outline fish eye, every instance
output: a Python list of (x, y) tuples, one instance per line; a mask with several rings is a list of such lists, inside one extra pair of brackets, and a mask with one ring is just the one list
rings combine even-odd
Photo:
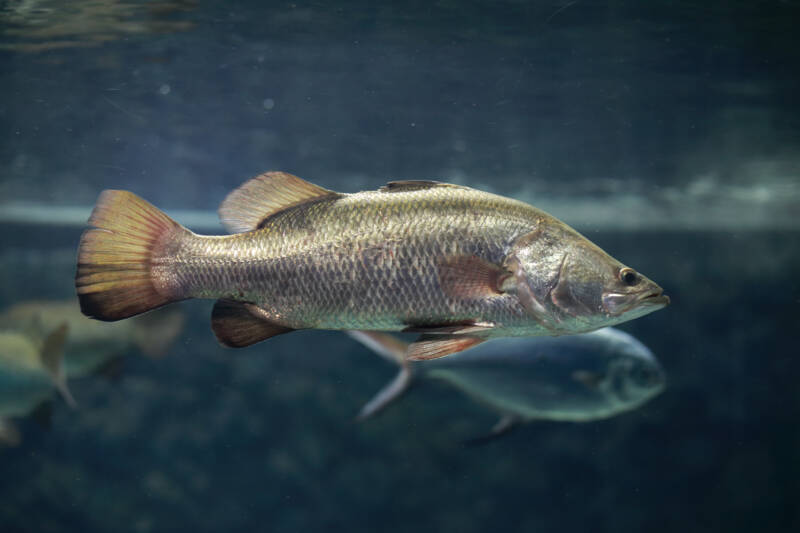
[(639, 280), (639, 277), (636, 272), (632, 269), (626, 267), (620, 270), (619, 275), (619, 279), (628, 286), (632, 286), (637, 284)]

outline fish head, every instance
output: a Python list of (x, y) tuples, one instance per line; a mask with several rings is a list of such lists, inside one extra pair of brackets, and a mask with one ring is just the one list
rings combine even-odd
[(634, 408), (644, 403), (662, 392), (666, 384), (666, 377), (662, 367), (650, 350), (634, 339), (622, 348), (620, 353), (609, 362), (608, 377), (608, 390), (621, 408)]
[(611, 328), (605, 328), (582, 337), (592, 341), (590, 348), (591, 357), (576, 369), (572, 374), (572, 378), (604, 397), (603, 405), (613, 414), (632, 409), (641, 405), (664, 390), (666, 383), (666, 377), (663, 369), (653, 353), (642, 343), (627, 333)]
[(518, 239), (505, 265), (512, 274), (514, 289), (523, 307), (540, 323), (555, 335), (585, 332), (637, 318), (669, 305), (669, 300), (659, 285), (633, 269), (624, 265), (568, 226), (556, 221), (540, 225), (539, 229)]

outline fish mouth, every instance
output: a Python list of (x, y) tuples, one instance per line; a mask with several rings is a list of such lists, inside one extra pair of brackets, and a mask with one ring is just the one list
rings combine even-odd
[(635, 310), (639, 310), (636, 316), (641, 316), (643, 310), (646, 310), (644, 314), (657, 310), (666, 306), (670, 303), (670, 298), (663, 294), (663, 290), (659, 288), (660, 289), (643, 292), (637, 296), (635, 294), (613, 293), (608, 293), (603, 295), (603, 306), (608, 313), (613, 316), (619, 316)]
[(645, 293), (637, 299), (637, 304), (641, 305), (665, 307), (670, 304), (671, 301), (668, 295), (663, 294), (663, 289), (658, 289), (658, 290)]

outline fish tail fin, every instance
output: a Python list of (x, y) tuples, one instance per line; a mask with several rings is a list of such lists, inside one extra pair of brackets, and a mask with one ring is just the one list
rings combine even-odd
[(133, 316), (184, 298), (181, 289), (170, 275), (153, 275), (153, 266), (167, 267), (164, 260), (169, 248), (190, 232), (174, 221), (161, 211), (131, 192), (118, 190), (105, 190), (101, 194), (88, 222), (94, 228), (84, 231), (79, 245), (76, 287), (82, 312), (87, 316), (106, 321), (114, 321)]
[(49, 374), (55, 386), (66, 402), (70, 407), (75, 408), (77, 404), (68, 387), (66, 379), (66, 375), (62, 364), (64, 348), (68, 331), (68, 327), (65, 321), (55, 330), (46, 337), (41, 352), (41, 358), (43, 365)]
[(133, 340), (142, 353), (151, 358), (160, 358), (167, 354), (168, 350), (182, 330), (184, 323), (184, 317), (181, 312), (173, 310), (160, 310), (137, 318), (133, 333)]
[(371, 331), (347, 331), (349, 335), (382, 357), (398, 365), (400, 369), (393, 380), (379, 391), (372, 399), (363, 406), (356, 418), (357, 421), (362, 421), (374, 416), (403, 394), (412, 384), (413, 373), (410, 363), (405, 357), (408, 344), (389, 334)]

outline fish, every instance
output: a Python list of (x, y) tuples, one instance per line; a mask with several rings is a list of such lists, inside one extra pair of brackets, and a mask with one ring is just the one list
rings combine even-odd
[(284, 172), (267, 172), (248, 181), (228, 195), (218, 210), (222, 224), (232, 235), (195, 235), (131, 191), (107, 190), (101, 193), (80, 241), (75, 284), (83, 314), (100, 320), (117, 321), (188, 297), (217, 299), (212, 312), (212, 330), (224, 346), (244, 347), (290, 331), (307, 329), (419, 332), (420, 337), (408, 347), (411, 360), (438, 358), (472, 347), (492, 337), (558, 335), (586, 332), (646, 315), (667, 305), (670, 300), (656, 283), (615, 259), (566, 224), (527, 203), (463, 186), (432, 181), (392, 181), (380, 189), (349, 194), (331, 191)]
[(32, 321), (38, 321), (46, 330), (53, 330), (62, 323), (67, 323), (69, 333), (64, 344), (62, 365), (67, 379), (74, 379), (94, 374), (119, 357), (131, 352), (140, 352), (147, 356), (156, 358), (164, 356), (183, 328), (184, 318), (180, 311), (172, 309), (163, 309), (122, 322), (107, 323), (91, 320), (81, 313), (78, 300), (74, 298), (65, 300), (33, 300), (16, 303), (0, 312), (0, 327), (8, 329), (20, 329)]
[(586, 422), (608, 418), (637, 408), (661, 393), (665, 389), (666, 378), (662, 367), (650, 349), (631, 335), (614, 328), (605, 328), (588, 333), (559, 337), (504, 338), (495, 339), (447, 358), (421, 362), (411, 362), (405, 358), (406, 343), (393, 335), (379, 332), (353, 331), (347, 333), (371, 350), (400, 367), (397, 376), (362, 408), (356, 419), (365, 420), (374, 416), (392, 403), (421, 378), (442, 380), (473, 399), (500, 414), (500, 418), (487, 437), (498, 436), (525, 422), (540, 420), (572, 422)]
[(37, 407), (50, 399), (54, 390), (58, 390), (68, 405), (74, 408), (76, 403), (68, 388), (62, 365), (63, 349), (68, 330), (67, 323), (62, 323), (54, 330), (47, 332), (38, 323), (31, 323), (25, 331), (0, 331), (0, 441), (14, 446), (19, 443), (19, 433), (10, 419), (26, 416), (34, 411)]

